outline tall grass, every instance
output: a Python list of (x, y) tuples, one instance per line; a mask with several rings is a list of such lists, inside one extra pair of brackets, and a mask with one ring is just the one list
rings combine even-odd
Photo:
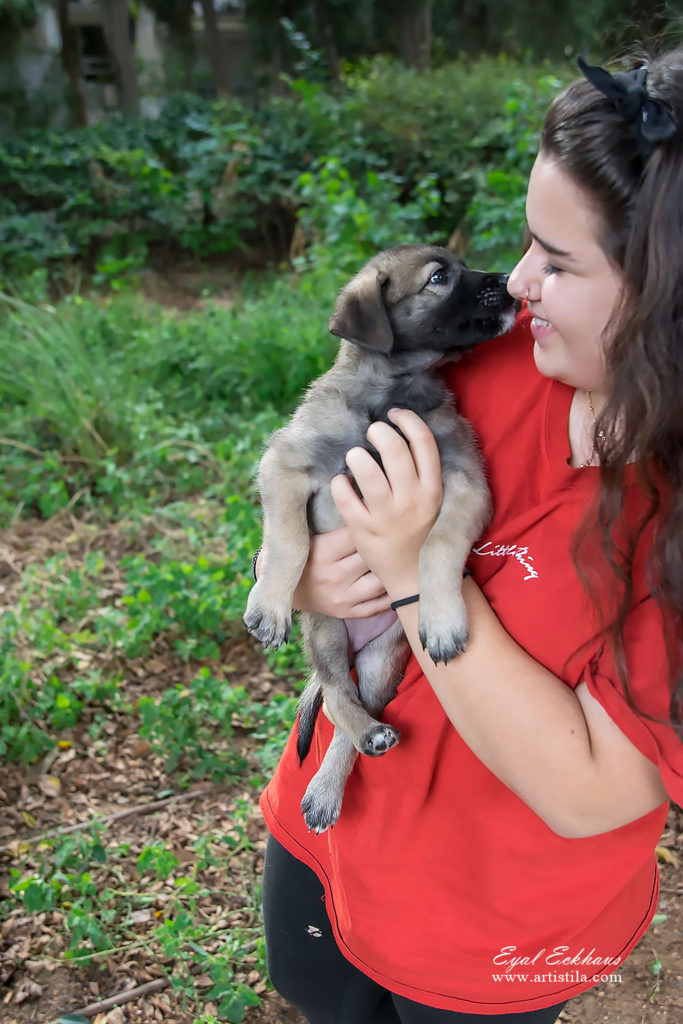
[(128, 410), (139, 398), (142, 384), (139, 377), (131, 376), (123, 387), (121, 378), (88, 343), (88, 338), (63, 306), (59, 309), (51, 305), (33, 305), (7, 294), (0, 297), (2, 317), (3, 358), (0, 364), (0, 400), (6, 415), (9, 410), (35, 423), (43, 437), (56, 439), (65, 454), (77, 454), (87, 462), (94, 462), (113, 449), (129, 453), (131, 439)]
[(51, 514), (79, 493), (94, 501), (116, 499), (116, 504), (145, 495), (162, 504), (180, 494), (219, 482), (235, 448), (243, 449), (246, 437), (256, 452), (280, 415), (292, 409), (307, 384), (330, 365), (338, 344), (325, 328), (341, 278), (333, 265), (304, 275), (274, 275), (237, 293), (231, 309), (214, 303), (184, 314), (147, 302), (135, 293), (119, 294), (107, 300), (72, 295), (57, 305), (29, 303), (5, 294), (0, 300), (0, 505), (11, 504), (13, 514)]

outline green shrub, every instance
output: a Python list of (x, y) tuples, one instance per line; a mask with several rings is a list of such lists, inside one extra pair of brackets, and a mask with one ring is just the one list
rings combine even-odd
[(529, 142), (534, 143), (549, 98), (567, 72), (549, 75), (548, 70), (500, 58), (465, 59), (421, 74), (382, 58), (364, 63), (346, 74), (344, 91), (335, 94), (303, 79), (291, 81), (291, 96), (273, 99), (254, 110), (234, 100), (210, 101), (190, 94), (170, 97), (156, 120), (116, 116), (89, 127), (58, 133), (32, 132), (7, 138), (0, 146), (0, 278), (12, 279), (47, 265), (57, 274), (81, 263), (104, 284), (138, 270), (147, 260), (184, 251), (200, 258), (251, 247), (270, 260), (286, 257), (298, 209), (307, 205), (307, 172), (332, 159), (348, 175), (360, 200), (367, 202), (377, 230), (392, 185), (390, 203), (415, 204), (425, 181), (440, 201), (422, 205), (413, 227), (420, 236), (435, 231), (446, 238), (461, 224), (479, 195), (486, 197), (491, 170), (524, 177), (530, 163)]

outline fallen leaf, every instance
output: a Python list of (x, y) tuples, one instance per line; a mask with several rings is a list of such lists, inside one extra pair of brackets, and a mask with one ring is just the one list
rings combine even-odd
[(31, 848), (31, 844), (22, 840), (14, 840), (8, 844), (7, 848), (14, 858), (18, 858), (26, 854)]
[(149, 922), (152, 916), (151, 911), (147, 909), (143, 909), (141, 910), (137, 910), (132, 912), (129, 917), (129, 921), (133, 924), (144, 924)]
[(29, 979), (24, 979), (19, 986), (16, 991), (14, 999), (15, 1003), (21, 1003), (27, 1000), (38, 999), (42, 994), (42, 987)]
[(146, 740), (141, 739), (135, 741), (131, 746), (131, 755), (135, 758), (139, 758), (148, 757), (152, 752), (152, 747), (150, 742)]
[(149, 673), (156, 674), (163, 672), (166, 668), (166, 664), (162, 659), (152, 658), (145, 663), (145, 668)]
[(43, 776), (38, 781), (38, 787), (45, 796), (51, 798), (55, 798), (61, 795), (61, 782), (56, 776)]
[(679, 867), (679, 860), (675, 852), (663, 846), (657, 846), (655, 849), (656, 856), (661, 861), (672, 865), (675, 867)]

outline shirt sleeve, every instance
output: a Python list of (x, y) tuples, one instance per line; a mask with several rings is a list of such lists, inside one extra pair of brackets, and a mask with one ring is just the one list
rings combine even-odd
[(628, 670), (629, 696), (620, 680), (613, 655), (608, 645), (604, 643), (585, 667), (577, 682), (585, 681), (591, 694), (600, 702), (614, 722), (641, 752), (658, 766), (663, 783), (671, 799), (683, 807), (683, 730), (677, 731), (670, 723), (671, 664), (666, 641), (673, 627), (653, 598), (648, 597), (635, 606), (629, 614), (625, 632), (625, 648)]

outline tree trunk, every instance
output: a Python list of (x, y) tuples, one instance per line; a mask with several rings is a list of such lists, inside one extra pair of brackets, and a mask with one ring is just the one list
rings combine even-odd
[(68, 15), (68, 0), (58, 0), (57, 8), (61, 37), (61, 61), (70, 82), (75, 117), (77, 125), (84, 126), (88, 124), (87, 111), (82, 88), (78, 58), (73, 42)]
[(401, 20), (400, 29), (400, 39), (399, 43), (401, 60), (409, 66), (424, 69), (428, 67), (431, 59), (431, 20), (432, 0), (421, 0), (420, 4), (411, 4), (397, 15)]
[(139, 96), (130, 18), (127, 0), (103, 0), (103, 26), (106, 45), (114, 66), (114, 71), (119, 94), (119, 101), (122, 108), (136, 114), (139, 108)]
[(229, 92), (228, 76), (218, 30), (217, 18), (213, 0), (201, 0), (207, 49), (213, 74), (215, 89), (218, 94), (224, 94)]
[(327, 0), (315, 0), (315, 13), (318, 31), (326, 55), (328, 67), (332, 80), (338, 85), (341, 81), (341, 68), (333, 31), (329, 14), (329, 6)]
[(185, 87), (188, 91), (192, 91), (193, 77), (192, 73), (196, 56), (194, 35), (192, 25), (192, 0), (185, 0), (179, 6), (178, 18), (175, 27), (175, 45), (181, 60), (183, 79)]
[(287, 94), (289, 90), (285, 85), (282, 78), (284, 67), (284, 45), (283, 30), (278, 20), (273, 26), (273, 38), (271, 60), (271, 91), (274, 96), (281, 97)]

